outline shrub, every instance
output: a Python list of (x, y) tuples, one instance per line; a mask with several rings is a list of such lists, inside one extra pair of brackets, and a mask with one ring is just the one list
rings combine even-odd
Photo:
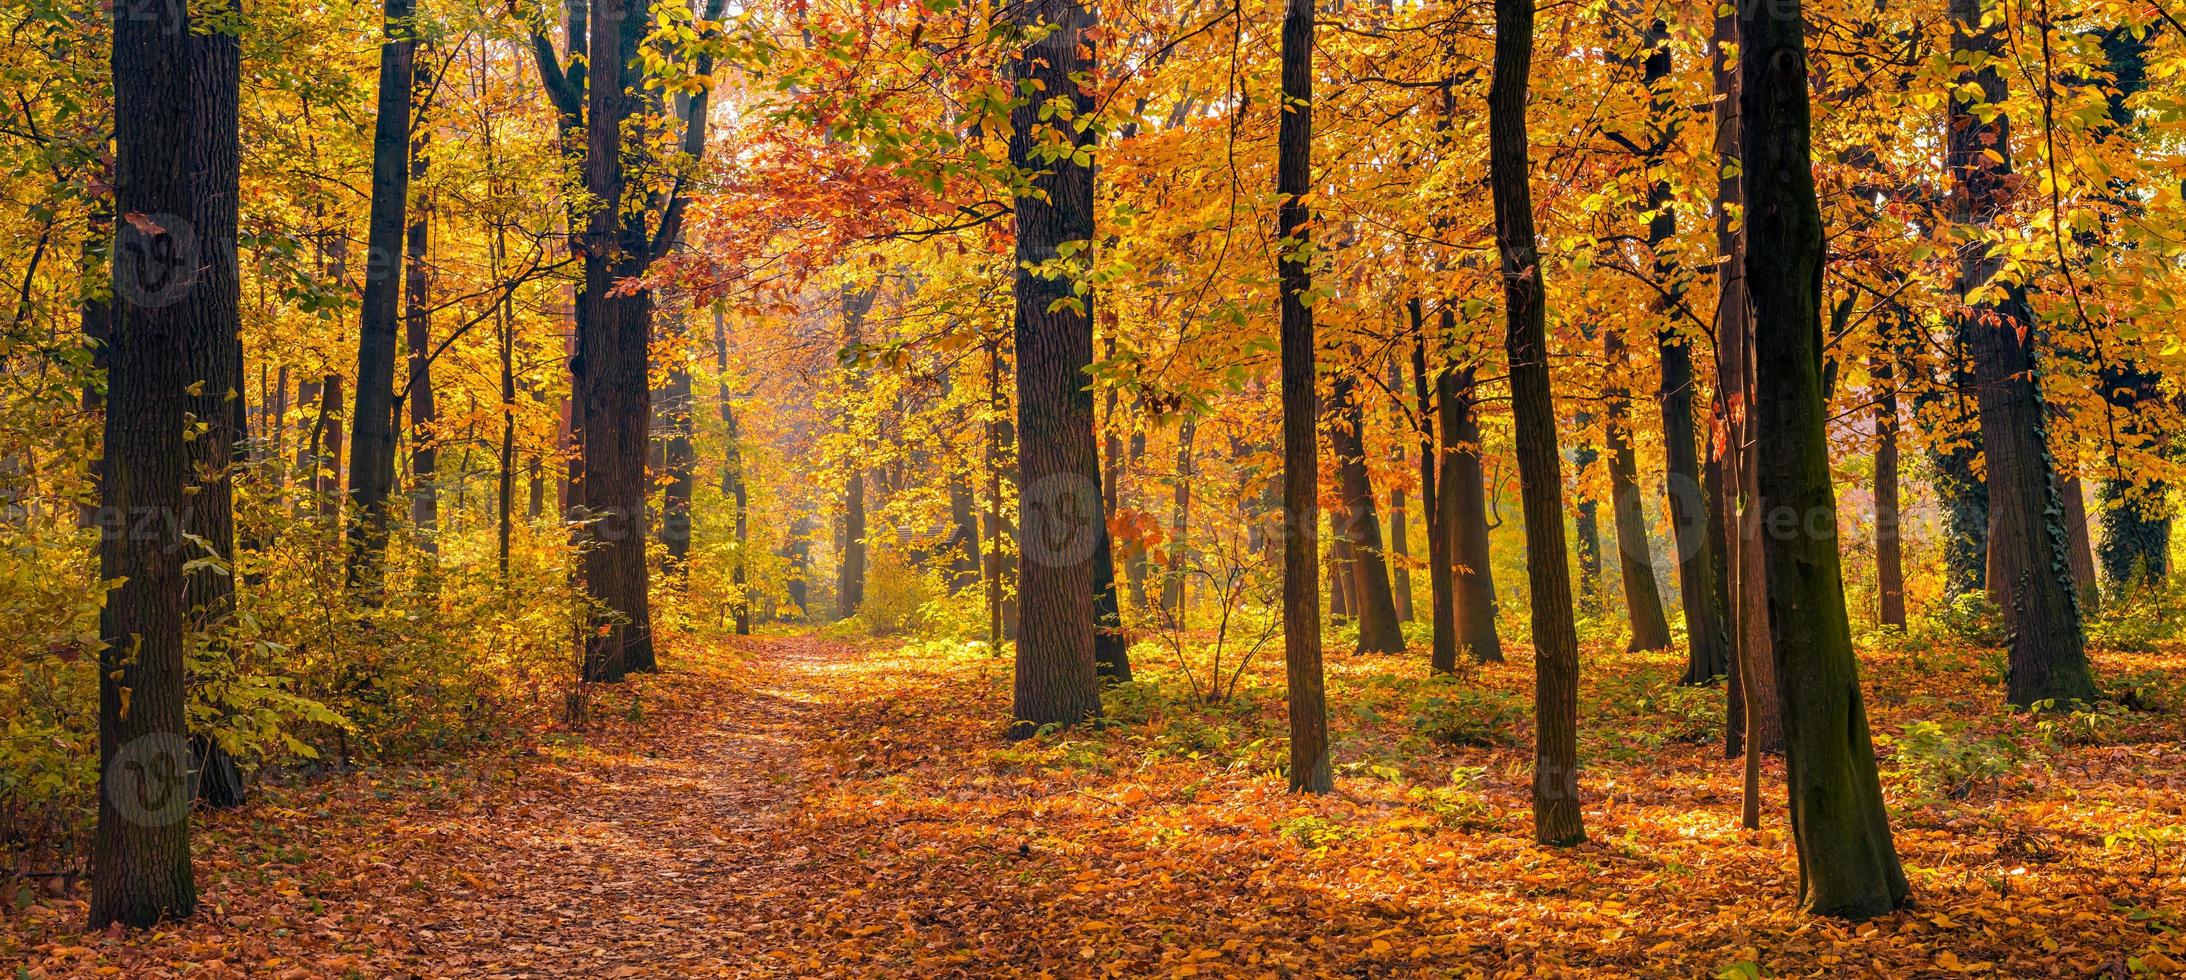
[(1451, 745), (1487, 747), (1519, 744), (1519, 732), (1528, 715), (1527, 709), (1518, 699), (1498, 691), (1458, 687), (1455, 681), (1431, 681), (1437, 689), (1414, 698), (1409, 707), (1411, 727), (1420, 735), (1433, 741)]
[(877, 550), (868, 571), (864, 598), (855, 615), (868, 633), (878, 636), (908, 635), (917, 633), (924, 621), (923, 611), (938, 590), (930, 580), (928, 574), (914, 567), (893, 550)]
[(1946, 725), (1931, 721), (1917, 721), (1907, 726), (1897, 737), (1878, 736), (1876, 740), (1895, 749), (1892, 759), (1894, 773), (1908, 786), (1925, 797), (1961, 799), (1979, 786), (2008, 773), (2018, 762), (2021, 755), (2016, 745), (2003, 736), (1971, 737), (1961, 725)]
[(1636, 705), (1651, 726), (1643, 737), (1650, 744), (1678, 743), (1704, 744), (1720, 740), (1723, 734), (1725, 691), (1719, 686), (1695, 686), (1664, 683), (1652, 687), (1640, 697)]

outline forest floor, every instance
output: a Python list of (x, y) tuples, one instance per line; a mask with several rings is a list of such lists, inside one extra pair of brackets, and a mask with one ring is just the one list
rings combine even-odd
[(82, 891), (13, 904), (0, 919), (0, 961), (17, 977), (79, 976), (1228, 975), (2092, 975), (2178, 972), (2186, 962), (2186, 755), (2179, 710), (2186, 656), (2100, 655), (2097, 669), (2171, 709), (2042, 722), (1996, 711), (1993, 652), (1869, 649), (1862, 656), (1913, 907), (1863, 924), (1819, 920), (1794, 910), (1797, 871), (1772, 777), (1760, 832), (1738, 830), (1738, 764), (1721, 758), (1719, 689), (1677, 689), (1672, 656), (1589, 652), (1581, 703), (1588, 844), (1553, 850), (1530, 842), (1525, 652), (1451, 682), (1428, 679), (1417, 657), (1330, 657), (1339, 792), (1313, 800), (1283, 792), (1279, 654), (1262, 653), (1227, 704), (1199, 704), (1162, 646), (1138, 647), (1143, 682), (1111, 695), (1112, 726), (1005, 744), (1010, 665), (979, 647), (776, 636), (689, 643), (665, 673), (606, 696), (592, 731), (530, 736), (519, 753), (440, 766), (356, 771), (266, 790), (251, 807), (200, 819), (197, 840), (202, 907), (194, 919), (147, 932), (82, 934)]

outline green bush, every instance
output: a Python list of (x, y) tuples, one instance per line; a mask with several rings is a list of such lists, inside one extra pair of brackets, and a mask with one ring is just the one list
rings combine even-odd
[(1638, 699), (1636, 706), (1650, 725), (1642, 739), (1651, 744), (1679, 743), (1684, 744), (1707, 744), (1722, 739), (1725, 707), (1725, 695), (1722, 686), (1695, 686), (1664, 683), (1652, 687)]
[(1971, 737), (1963, 726), (1919, 720), (1907, 726), (1897, 737), (1878, 736), (1876, 742), (1893, 747), (1892, 772), (1907, 786), (1927, 798), (1962, 799), (1979, 786), (2005, 775), (2020, 761), (2021, 754), (2016, 744), (2001, 736)]
[(1522, 727), (1529, 714), (1525, 705), (1516, 698), (1498, 691), (1460, 687), (1455, 681), (1435, 680), (1429, 682), (1433, 689), (1414, 698), (1409, 706), (1411, 728), (1420, 735), (1432, 741), (1451, 745), (1489, 747), (1519, 745)]

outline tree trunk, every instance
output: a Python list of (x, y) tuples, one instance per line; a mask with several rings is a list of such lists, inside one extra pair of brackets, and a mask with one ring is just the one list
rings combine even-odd
[(1669, 631), (1652, 562), (1651, 551), (1630, 428), (1630, 396), (1623, 377), (1629, 369), (1629, 359), (1621, 333), (1614, 329), (1603, 332), (1603, 353), (1609, 377), (1604, 392), (1608, 468), (1620, 575), (1631, 631), (1627, 651), (1659, 650), (1670, 647)]
[(1181, 629), (1186, 623), (1188, 534), (1193, 470), (1193, 449), (1196, 433), (1196, 419), (1187, 414), (1179, 426), (1175, 478), (1172, 488), (1172, 508), (1166, 565), (1160, 602), (1169, 620)]
[(640, 111), (642, 100), (639, 42), (647, 21), (644, 0), (592, 0), (588, 60), (593, 72), (586, 105), (585, 190), (599, 205), (589, 213), (582, 238), (584, 275), (579, 295), (574, 376), (578, 472), (571, 489), (583, 524), (580, 575), (583, 588), (602, 608), (584, 634), (583, 680), (618, 683), (627, 671), (650, 671), (656, 666), (650, 629), (645, 509), (648, 497), (646, 461), (651, 397), (647, 367), (654, 299), (648, 290), (614, 292), (614, 285), (644, 272), (652, 246), (643, 213), (634, 213), (626, 201), (625, 122)]
[(1049, 725), (1070, 725), (1099, 716), (1100, 706), (1097, 670), (1094, 553), (1104, 538), (1092, 401), (1085, 374), (1092, 361), (1091, 297), (1075, 294), (1076, 275), (1057, 269), (1090, 248), (1094, 235), (1092, 167), (1071, 156), (1048, 161), (1037, 150), (1052, 137), (1091, 151), (1093, 127), (1078, 128), (1094, 111), (1093, 99), (1074, 76), (1094, 69), (1085, 46), (1093, 17), (1077, 0), (1038, 0), (1023, 8), (1024, 28), (1052, 28), (1025, 48), (1017, 76), (1039, 93), (1012, 108), (1010, 163), (1031, 176), (1033, 193), (1016, 199), (1015, 329), (1019, 399), (1017, 430), (1021, 504), (1019, 599), (1022, 609), (1016, 661), (1012, 737), (1026, 737)]
[(314, 460), (314, 485), (321, 519), (331, 522), (340, 521), (343, 489), (343, 429), (341, 423), (346, 413), (344, 394), (344, 377), (338, 373), (329, 373), (321, 380), (319, 419), (323, 451)]
[[(185, 535), (204, 536), (223, 559), (231, 556), (232, 513), (226, 465), (236, 416), (222, 405), (242, 385), (236, 243), (239, 169), (239, 70), (237, 38), (218, 16), (210, 26), (194, 23), (188, 3), (179, 2), (148, 18), (116, 13), (112, 37), (116, 211), (124, 220), (112, 258), (113, 310), (99, 516), (101, 578), (116, 582), (101, 610), (99, 729), (101, 790), (91, 855), (90, 927), (141, 926), (190, 915), (197, 905), (189, 841), (191, 747), (186, 734), (184, 636), (193, 603), (220, 615), (226, 595), (191, 595), (197, 584), (185, 566), (197, 553)], [(185, 438), (192, 415), (211, 424), (194, 442)]]
[(1404, 650), (1404, 642), (1394, 603), (1373, 490), (1365, 456), (1363, 410), (1357, 399), (1351, 374), (1339, 373), (1332, 381), (1329, 437), (1351, 533), (1346, 536), (1352, 547), (1349, 572), (1359, 629), (1358, 651), (1362, 653), (1396, 653)]
[(1902, 548), (1900, 532), (1898, 407), (1893, 354), (1886, 350), (1872, 355), (1870, 373), (1878, 390), (1876, 400), (1876, 426), (1877, 440), (1874, 465), (1875, 527), (1880, 623), (1903, 630), (1907, 625)]
[(1527, 543), (1536, 675), (1536, 747), (1532, 794), (1536, 840), (1559, 846), (1584, 840), (1577, 776), (1577, 647), (1562, 510), (1562, 477), (1546, 337), (1542, 271), (1531, 202), (1526, 110), (1535, 16), (1533, 0), (1495, 0), (1494, 62), (1488, 98), (1491, 191), (1504, 292), (1515, 436)]
[[(1394, 604), (1398, 620), (1409, 623), (1414, 619), (1410, 555), (1407, 528), (1409, 514), (1404, 489), (1397, 487), (1390, 491), (1390, 532), (1389, 539)], [(1404, 385), (1403, 370), (1393, 356), (1388, 365), (1388, 390), (1393, 398), (1399, 398)], [(1390, 452), (1399, 464), (1404, 463), (1406, 454), (1403, 440), (1392, 441)]]
[[(1714, 38), (1716, 113), (1715, 148), (1719, 159), (1716, 234), (1720, 265), (1716, 328), (1718, 427), (1724, 440), (1719, 449), (1722, 507), (1719, 511), (1724, 554), (1726, 611), (1740, 685), (1735, 694), (1744, 722), (1743, 748), (1763, 752), (1778, 751), (1782, 741), (1773, 656), (1770, 647), (1761, 523), (1756, 491), (1756, 430), (1751, 413), (1755, 392), (1752, 334), (1745, 277), (1747, 239), (1735, 219), (1745, 195), (1734, 162), (1742, 155), (1740, 116), (1742, 70), (1733, 53), (1738, 40), (1738, 12), (1726, 9), (1717, 15)], [(1746, 760), (1744, 825), (1758, 827), (1758, 759)]]
[[(1670, 516), (1679, 569), (1680, 599), (1688, 634), (1688, 660), (1681, 684), (1706, 684), (1728, 673), (1729, 645), (1716, 599), (1716, 560), (1711, 550), (1709, 503), (1701, 479), (1701, 463), (1695, 444), (1694, 388), (1695, 378), (1690, 337), (1674, 324), (1677, 291), (1666, 294), (1654, 311), (1663, 322), (1657, 333), (1660, 368), (1659, 408), (1663, 427)], [(1643, 79), (1650, 93), (1650, 138), (1647, 164), (1652, 172), (1665, 173), (1665, 156), (1673, 135), (1675, 107), (1664, 87), (1673, 67), (1667, 23), (1658, 18), (1650, 23)], [(1648, 236), (1656, 279), (1675, 291), (1675, 256), (1670, 252), (1677, 228), (1670, 184), (1665, 176), (1650, 181)]]
[[(438, 490), (437, 485), (436, 405), (432, 379), (428, 217), (425, 208), (418, 208), (406, 230), (405, 295), (405, 345), (407, 352), (407, 379), (399, 403), (407, 399), (411, 461), (411, 517), (421, 550), (430, 558), (437, 553)], [(421, 185), (428, 173), (429, 127), (419, 126), (410, 144), (409, 183)], [(416, 71), (412, 102), (421, 110), (432, 84), (427, 70)]]
[[(2022, 708), (2044, 700), (2093, 702), (2098, 694), (2086, 658), (2080, 610), (2070, 569), (2069, 536), (2049, 448), (2047, 417), (2036, 356), (2039, 334), (2021, 285), (2006, 285), (2000, 302), (1977, 294), (1994, 290), (2004, 257), (1979, 238), (1961, 247), (1958, 290), (1970, 309), (1960, 316), (1971, 339), (1991, 522), (1992, 592), (2000, 596), (2010, 636), (2009, 701)], [(1980, 229), (2010, 205), (2009, 118), (1999, 113), (1984, 120), (1982, 106), (2002, 104), (2006, 91), (2002, 74), (1990, 61), (1972, 72), (1973, 99), (1960, 88), (1952, 99), (1947, 156), (1953, 178), (1952, 221), (1962, 228)], [(2005, 50), (2001, 23), (1984, 26), (1980, 0), (1952, 0), (1954, 55), (2001, 59)]]
[(1902, 905), (1909, 890), (1891, 839), (1863, 703), (1843, 595), (1822, 380), (1821, 285), (1825, 248), (1810, 159), (1807, 63), (1799, 3), (1759, 5), (1742, 14), (1742, 153), (1749, 246), (1745, 279), (1755, 323), (1756, 424), (1765, 437), (1756, 444), (1759, 504), (1770, 520), (1764, 556), (1777, 685), (1786, 747), (1791, 822), (1799, 854), (1802, 904), (1817, 913), (1859, 919), (1886, 913)]
[(350, 493), (359, 513), (350, 530), (349, 584), (376, 590), (387, 531), (387, 503), (395, 478), (394, 362), (403, 265), (395, 258), (404, 252), (405, 217), (410, 173), (410, 102), (413, 95), (415, 38), (412, 0), (386, 0), (384, 10), (385, 41), (381, 45), (368, 226), (366, 274), (361, 309), (355, 408), (351, 417)]
[[(867, 571), (867, 546), (865, 471), (862, 454), (852, 460), (845, 484), (842, 537), (837, 589), (837, 617), (846, 618), (856, 613), (863, 602)], [(877, 296), (875, 288), (854, 290), (846, 286), (841, 294), (843, 348), (846, 353), (855, 351), (862, 343), (863, 322)], [(855, 432), (856, 420), (847, 412), (844, 424)]]
[(1437, 410), (1429, 382), (1426, 325), (1423, 301), (1414, 298), (1407, 304), (1415, 339), (1412, 353), (1414, 394), (1419, 423), (1421, 507), (1426, 523), (1432, 630), (1429, 668), (1438, 674), (1455, 672), (1459, 647), (1453, 594), (1450, 522), (1441, 515), (1445, 492), (1437, 483), (1437, 465), (1449, 465), (1444, 459), (1447, 449), (1437, 446)]
[(2100, 599), (2083, 481), (2077, 473), (2061, 477), (2059, 491), (2064, 510), (2063, 518), (2068, 532), (2068, 552), (2071, 577), (2084, 615), (2093, 615), (2099, 607)]
[[(1446, 368), (1438, 378), (1441, 426), (1445, 439), (1438, 490), (1441, 521), (1447, 537), (1446, 551), (1452, 563), (1451, 577), (1457, 644), (1479, 662), (1499, 662), (1504, 659), (1497, 629), (1498, 605), (1493, 578), (1482, 461), (1482, 438), (1479, 426), (1475, 365)], [(1455, 330), (1445, 310), (1444, 332)]]
[(1312, 286), (1309, 259), (1311, 246), (1310, 213), (1305, 199), (1311, 180), (1314, 7), (1312, 0), (1287, 0), (1280, 41), (1282, 111), (1279, 120), (1277, 190), (1279, 195), (1280, 367), (1283, 442), (1284, 568), (1284, 630), (1289, 739), (1289, 783), (1292, 791), (1319, 794), (1333, 789), (1326, 710), (1317, 584), (1318, 464), (1318, 417), (1313, 318), (1304, 298)]
[[(666, 380), (660, 409), (665, 436), (661, 450), (664, 477), (660, 537), (663, 548), (662, 566), (664, 574), (681, 575), (685, 567), (692, 540), (692, 498), (695, 488), (696, 455), (692, 444), (693, 424), (693, 390), (690, 366), (686, 358), (677, 357)], [(688, 311), (679, 309), (674, 315), (678, 334), (688, 331)]]
[(731, 503), (733, 513), (734, 555), (730, 581), (735, 592), (733, 615), (736, 635), (749, 635), (751, 630), (751, 604), (749, 595), (748, 548), (748, 493), (741, 444), (741, 435), (735, 411), (729, 382), (728, 345), (724, 307), (715, 302), (713, 311), (717, 380), (717, 400), (724, 431), (724, 450), (721, 478), (722, 495)]

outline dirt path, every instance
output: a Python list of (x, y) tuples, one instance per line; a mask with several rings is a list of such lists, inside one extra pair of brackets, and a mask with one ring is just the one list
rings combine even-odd
[(815, 884), (795, 828), (802, 754), (827, 697), (827, 674), (856, 655), (844, 645), (797, 637), (752, 640), (743, 648), (750, 658), (732, 671), (715, 665), (647, 680), (654, 698), (641, 700), (643, 723), (627, 723), (629, 699), (608, 695), (601, 704), (626, 716), (572, 750), (549, 749), (543, 758), (493, 761), (398, 773), (360, 774), (301, 789), (274, 789), (245, 812), (213, 818), (198, 831), (201, 912), (149, 936), (71, 935), (83, 916), (81, 901), (51, 901), (0, 921), (0, 961), (20, 960), (28, 975), (561, 976), (749, 975), (788, 972), (786, 965), (748, 953), (776, 947)]

